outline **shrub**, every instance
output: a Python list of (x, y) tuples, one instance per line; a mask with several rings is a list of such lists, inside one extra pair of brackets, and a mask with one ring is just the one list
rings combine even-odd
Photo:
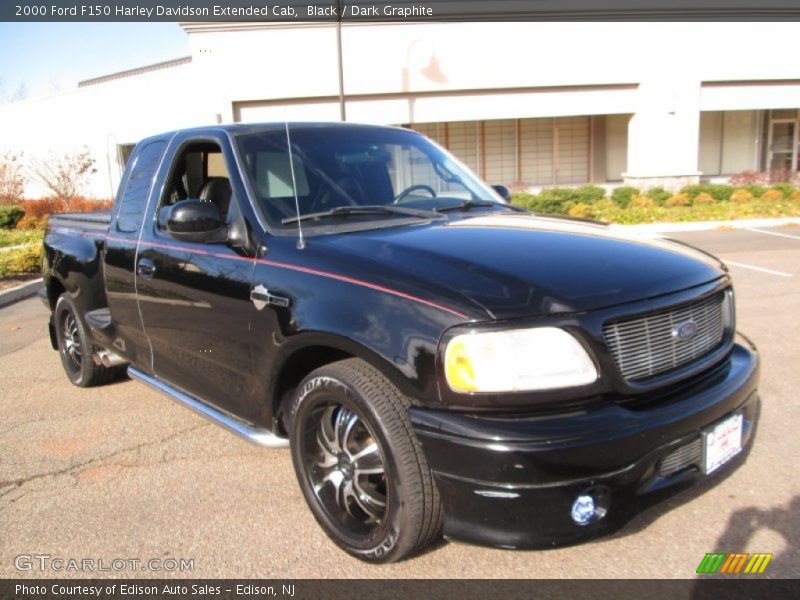
[(0, 228), (13, 229), (22, 218), (24, 214), (24, 210), (21, 206), (15, 205), (9, 205), (7, 206), (0, 206)]
[(611, 198), (605, 197), (594, 204), (593, 207), (596, 212), (606, 211), (619, 210), (618, 206)]
[(750, 192), (754, 197), (759, 198), (764, 194), (767, 190), (766, 186), (756, 184), (747, 185), (743, 186), (746, 190)]
[(751, 201), (754, 197), (752, 193), (748, 189), (744, 188), (741, 188), (736, 190), (731, 194), (730, 201), (737, 203), (746, 203)]
[(34, 243), (41, 243), (43, 239), (43, 232), (39, 231), (25, 231), (18, 228), (13, 230), (0, 230), (0, 251), (12, 246), (33, 244)]
[(583, 202), (579, 202), (571, 207), (568, 212), (569, 216), (587, 219), (593, 219), (595, 216), (592, 206), (588, 204)]
[(716, 203), (716, 199), (710, 194), (706, 192), (701, 192), (694, 198), (693, 203), (695, 205), (712, 204)]
[(17, 204), (22, 201), (24, 192), (25, 182), (21, 161), (21, 155), (14, 154), (9, 151), (4, 154), (0, 155), (0, 204)]
[(728, 201), (734, 189), (731, 185), (723, 184), (707, 184), (704, 191), (710, 195), (715, 200), (719, 202)]
[(629, 205), (633, 197), (639, 195), (641, 191), (637, 188), (628, 186), (622, 186), (614, 189), (612, 193), (613, 200), (620, 206), (624, 208)]
[(632, 208), (653, 208), (657, 205), (654, 200), (647, 196), (639, 195), (635, 195), (631, 200), (629, 206)]
[(656, 187), (651, 189), (646, 192), (646, 196), (650, 197), (657, 205), (661, 206), (665, 205), (668, 198), (672, 196), (672, 193), (667, 191), (660, 187)]
[(27, 200), (22, 204), (27, 218), (32, 218), (43, 219), (54, 213), (66, 211), (66, 203), (54, 197), (49, 197), (36, 200)]
[(529, 206), (533, 211), (537, 212), (553, 214), (567, 214), (569, 208), (577, 202), (577, 195), (576, 190), (564, 188), (555, 187), (542, 190), (537, 196), (534, 196)]
[(724, 184), (695, 184), (693, 185), (687, 185), (680, 189), (681, 193), (686, 193), (692, 201), (700, 194), (707, 194), (717, 201), (728, 201), (734, 189), (732, 186)]
[(40, 272), (41, 266), (41, 256), (42, 248), (41, 244), (35, 244), (21, 248), (0, 252), (0, 277), (4, 277), (12, 275)]
[(112, 209), (114, 201), (113, 199), (97, 200), (79, 196), (73, 199), (70, 205), (69, 210), (73, 212), (89, 212)]
[(799, 200), (800, 200), (800, 190), (796, 190), (792, 193), (791, 198), (791, 199), (796, 201)]
[(687, 193), (680, 193), (672, 196), (666, 201), (665, 205), (668, 207), (679, 207), (688, 206), (692, 203)]
[(590, 204), (598, 201), (602, 199), (606, 196), (606, 191), (601, 187), (594, 185), (585, 185), (575, 190), (575, 200), (581, 203)]
[(47, 224), (47, 217), (38, 217), (25, 215), (17, 224), (16, 228), (19, 230), (29, 230), (44, 229)]
[(761, 199), (767, 201), (779, 201), (784, 199), (784, 195), (782, 191), (778, 189), (773, 188), (766, 191), (762, 194)]
[(767, 176), (763, 173), (755, 171), (744, 171), (732, 176), (729, 181), (733, 186), (745, 186), (755, 184), (760, 184), (767, 183)]
[(763, 172), (751, 171), (744, 171), (730, 178), (730, 183), (735, 186), (743, 186), (757, 184), (759, 185), (772, 184), (780, 182), (794, 182), (797, 174), (791, 170), (772, 170)]
[(778, 183), (772, 185), (770, 189), (779, 191), (783, 194), (783, 198), (790, 198), (795, 190), (794, 186), (789, 183)]
[(531, 194), (527, 192), (514, 192), (510, 197), (509, 201), (513, 205), (528, 209), (536, 195)]

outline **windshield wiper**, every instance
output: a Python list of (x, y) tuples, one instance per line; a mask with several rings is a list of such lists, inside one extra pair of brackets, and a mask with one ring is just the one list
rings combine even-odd
[(458, 204), (441, 207), (437, 207), (435, 211), (440, 212), (452, 210), (469, 210), (473, 208), (488, 207), (500, 207), (519, 212), (528, 212), (519, 207), (509, 204), (503, 204), (498, 202), (481, 200), (466, 200)]
[(354, 205), (352, 206), (339, 206), (326, 211), (304, 214), (299, 216), (282, 219), (281, 224), (286, 224), (328, 217), (359, 215), (383, 214), (392, 215), (399, 215), (425, 219), (433, 219), (441, 216), (435, 211), (407, 208), (390, 205), (368, 205), (358, 206)]
[(482, 207), (505, 206), (497, 202), (480, 200), (466, 200), (458, 204), (450, 205), (442, 207), (437, 207), (437, 212), (440, 212), (452, 210), (469, 210), (473, 208)]

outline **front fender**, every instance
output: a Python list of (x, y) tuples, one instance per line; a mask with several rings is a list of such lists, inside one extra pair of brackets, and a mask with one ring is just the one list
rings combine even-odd
[[(276, 387), (286, 366), (297, 353), (309, 348), (329, 348), (333, 355), (360, 357), (377, 368), (404, 393), (423, 404), (439, 405), (435, 363), (437, 347), (442, 332), (465, 319), (438, 307), (403, 296), (389, 293), (383, 288), (353, 284), (352, 280), (324, 277), (312, 272), (277, 268), (260, 262), (255, 269), (254, 282), (265, 286), (271, 294), (288, 300), (288, 306), (268, 305), (254, 312), (252, 323), (253, 335), (253, 371), (257, 385), (263, 386), (263, 399), (270, 404), (281, 391)], [(261, 411), (262, 417), (272, 416), (270, 409)]]

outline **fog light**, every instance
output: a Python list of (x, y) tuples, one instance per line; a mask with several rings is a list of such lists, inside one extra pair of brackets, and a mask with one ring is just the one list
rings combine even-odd
[(579, 525), (588, 525), (602, 518), (606, 512), (604, 508), (597, 506), (594, 498), (586, 493), (578, 496), (572, 506), (571, 512), (571, 516), (574, 522)]

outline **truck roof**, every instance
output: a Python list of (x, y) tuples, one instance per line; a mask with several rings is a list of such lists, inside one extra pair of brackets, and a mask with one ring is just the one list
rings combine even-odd
[[(231, 134), (246, 133), (254, 133), (286, 128), (286, 121), (278, 121), (280, 122), (218, 124), (188, 128), (177, 129), (146, 137), (141, 141), (147, 141), (172, 136), (179, 133), (201, 133), (215, 131), (223, 131)], [(288, 124), (291, 130), (304, 130), (317, 128), (349, 130), (370, 128), (377, 129), (402, 129), (406, 131), (414, 131), (407, 129), (393, 126), (334, 121), (328, 122), (299, 122), (289, 121)]]

